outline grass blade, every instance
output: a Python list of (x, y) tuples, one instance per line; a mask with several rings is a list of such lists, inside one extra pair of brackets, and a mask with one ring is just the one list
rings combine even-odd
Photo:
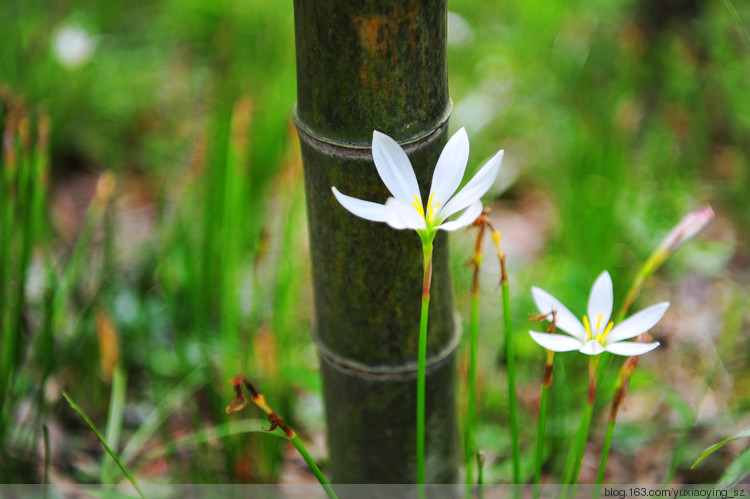
[[(116, 447), (120, 440), (125, 403), (126, 385), (126, 375), (118, 364), (113, 371), (109, 411), (106, 432), (106, 439), (109, 446)], [(103, 463), (101, 471), (101, 479), (102, 483), (111, 483), (113, 480), (112, 466), (110, 460)]]
[(208, 428), (200, 429), (195, 432), (173, 440), (151, 450), (147, 451), (139, 461), (148, 462), (166, 455), (174, 453), (186, 448), (193, 447), (217, 440), (241, 434), (254, 432), (267, 434), (286, 439), (284, 433), (278, 428), (273, 430), (269, 430), (263, 427), (268, 425), (267, 421), (260, 419), (247, 419), (245, 420), (231, 421)]
[(118, 466), (134, 487), (142, 499), (145, 499), (145, 497), (135, 481), (135, 479), (117, 454), (108, 444), (106, 440), (97, 429), (91, 421), (85, 414), (72, 400), (66, 392), (63, 392), (63, 395), (70, 406), (88, 426), (92, 431), (110, 456), (114, 459)]
[(698, 459), (691, 465), (691, 469), (693, 469), (701, 462), (707, 457), (728, 443), (738, 439), (750, 437), (750, 427), (731, 437), (729, 437), (705, 449)]
[(743, 478), (747, 476), (748, 469), (750, 469), (750, 449), (746, 449), (728, 466), (724, 474), (719, 479), (717, 483), (728, 485), (729, 484), (738, 484)]

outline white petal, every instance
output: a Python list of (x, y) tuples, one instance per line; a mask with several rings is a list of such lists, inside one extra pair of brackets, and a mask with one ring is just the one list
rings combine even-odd
[(398, 229), (416, 229), (414, 230), (426, 229), (424, 218), (419, 214), (414, 206), (410, 203), (404, 202), (395, 198), (390, 198), (386, 201), (385, 210), (386, 222), (392, 227)]
[(669, 302), (662, 302), (649, 307), (635, 314), (613, 328), (611, 332), (607, 335), (606, 340), (609, 344), (632, 338), (647, 331), (657, 324), (661, 319), (669, 306)]
[(413, 201), (415, 195), (422, 201), (418, 183), (412, 166), (407, 156), (399, 144), (386, 135), (374, 130), (373, 134), (372, 149), (373, 158), (378, 172), (385, 185), (396, 198), (407, 203)]
[(434, 193), (433, 202), (441, 201), (444, 205), (455, 192), (460, 184), (466, 169), (469, 153), (469, 140), (465, 129), (462, 128), (453, 135), (444, 148), (439, 158), (433, 174), (432, 185), (431, 183), (430, 194)]
[(660, 346), (660, 342), (644, 343), (629, 341), (623, 341), (612, 344), (606, 345), (606, 350), (613, 354), (625, 356), (635, 356), (644, 354)]
[(331, 188), (336, 198), (342, 206), (356, 216), (369, 220), (377, 222), (386, 222), (386, 210), (385, 205), (358, 199), (341, 193), (334, 187)]
[(562, 334), (557, 334), (541, 333), (533, 331), (528, 331), (534, 341), (541, 346), (549, 350), (557, 352), (563, 352), (577, 350), (581, 348), (582, 343), (575, 338)]
[(471, 205), (458, 217), (454, 220), (441, 224), (438, 228), (448, 231), (453, 231), (471, 225), (482, 212), (483, 206), (482, 202), (478, 200), (478, 201)]
[(501, 150), (481, 168), (473, 178), (452, 198), (443, 207), (438, 216), (444, 219), (470, 205), (481, 198), (491, 186), (497, 177), (503, 157), (505, 151)]
[(580, 352), (589, 355), (599, 355), (605, 351), (604, 347), (598, 342), (594, 340), (590, 340), (579, 349)]
[(613, 286), (611, 278), (608, 272), (604, 271), (597, 278), (592, 287), (589, 297), (587, 310), (592, 332), (592, 336), (602, 333), (606, 327), (610, 319), (613, 307)]
[(552, 320), (551, 313), (554, 309), (556, 313), (556, 328), (566, 332), (579, 340), (581, 345), (586, 340), (587, 334), (583, 325), (570, 310), (549, 293), (537, 287), (532, 287), (532, 294), (536, 305), (540, 313), (548, 316), (548, 320)]

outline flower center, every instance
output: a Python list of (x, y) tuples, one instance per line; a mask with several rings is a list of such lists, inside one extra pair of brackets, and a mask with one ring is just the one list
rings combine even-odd
[(603, 344), (607, 336), (613, 327), (613, 323), (611, 320), (607, 325), (603, 332), (601, 328), (602, 324), (603, 314), (600, 314), (598, 318), (597, 317), (596, 328), (593, 335), (591, 328), (591, 325), (587, 316), (585, 314), (583, 317), (583, 323), (586, 330), (587, 336), (587, 340), (594, 340), (601, 344)]
[(431, 225), (434, 221), (437, 209), (441, 203), (439, 200), (433, 207), (432, 202), (433, 204), (434, 191), (432, 191), (428, 200), (426, 208), (424, 208), (421, 201), (417, 195), (414, 195), (415, 201), (412, 201), (411, 203), (419, 214), (425, 220), (427, 225)]

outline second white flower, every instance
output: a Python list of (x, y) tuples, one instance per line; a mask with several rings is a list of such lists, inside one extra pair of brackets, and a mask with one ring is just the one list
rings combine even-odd
[(649, 330), (659, 322), (669, 306), (669, 302), (662, 302), (642, 310), (615, 326), (610, 320), (613, 307), (613, 284), (608, 272), (604, 271), (598, 277), (592, 287), (589, 297), (587, 311), (582, 322), (559, 301), (549, 293), (539, 288), (532, 287), (532, 294), (538, 310), (551, 321), (553, 310), (556, 328), (568, 334), (553, 334), (530, 331), (531, 338), (541, 346), (551, 351), (560, 352), (576, 350), (588, 355), (598, 355), (605, 351), (622, 356), (633, 356), (645, 354), (659, 346), (660, 342), (650, 342), (646, 343), (627, 341)]

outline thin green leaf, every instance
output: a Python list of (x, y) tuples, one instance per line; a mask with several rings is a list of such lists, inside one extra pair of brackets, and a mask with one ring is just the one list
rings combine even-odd
[(63, 395), (70, 406), (88, 426), (92, 431), (108, 453), (115, 461), (119, 467), (134, 487), (142, 499), (146, 499), (136, 482), (133, 476), (113, 449), (108, 444), (106, 440), (97, 429), (91, 421), (75, 403), (71, 399), (65, 391)]
[(750, 448), (748, 448), (739, 455), (727, 468), (725, 472), (718, 481), (719, 484), (730, 485), (738, 484), (742, 479), (746, 477), (750, 468)]
[(750, 427), (737, 434), (731, 437), (729, 437), (711, 446), (704, 451), (699, 458), (695, 461), (691, 467), (693, 469), (702, 461), (711, 454), (728, 443), (732, 441), (737, 440), (743, 438), (750, 437)]
[[(123, 369), (118, 365), (114, 368), (111, 389), (109, 411), (105, 437), (109, 445), (113, 447), (117, 447), (121, 437), (126, 393), (126, 375)], [(111, 461), (105, 461), (102, 466), (100, 477), (101, 476), (102, 483), (110, 483), (114, 480)]]
[(268, 421), (260, 419), (245, 419), (243, 420), (231, 421), (212, 427), (199, 430), (193, 433), (166, 443), (146, 453), (143, 457), (143, 461), (149, 461), (165, 455), (173, 453), (185, 448), (199, 445), (208, 442), (244, 433), (258, 432), (275, 436), (280, 438), (287, 439), (286, 435), (279, 428), (269, 431), (264, 427), (269, 425)]

